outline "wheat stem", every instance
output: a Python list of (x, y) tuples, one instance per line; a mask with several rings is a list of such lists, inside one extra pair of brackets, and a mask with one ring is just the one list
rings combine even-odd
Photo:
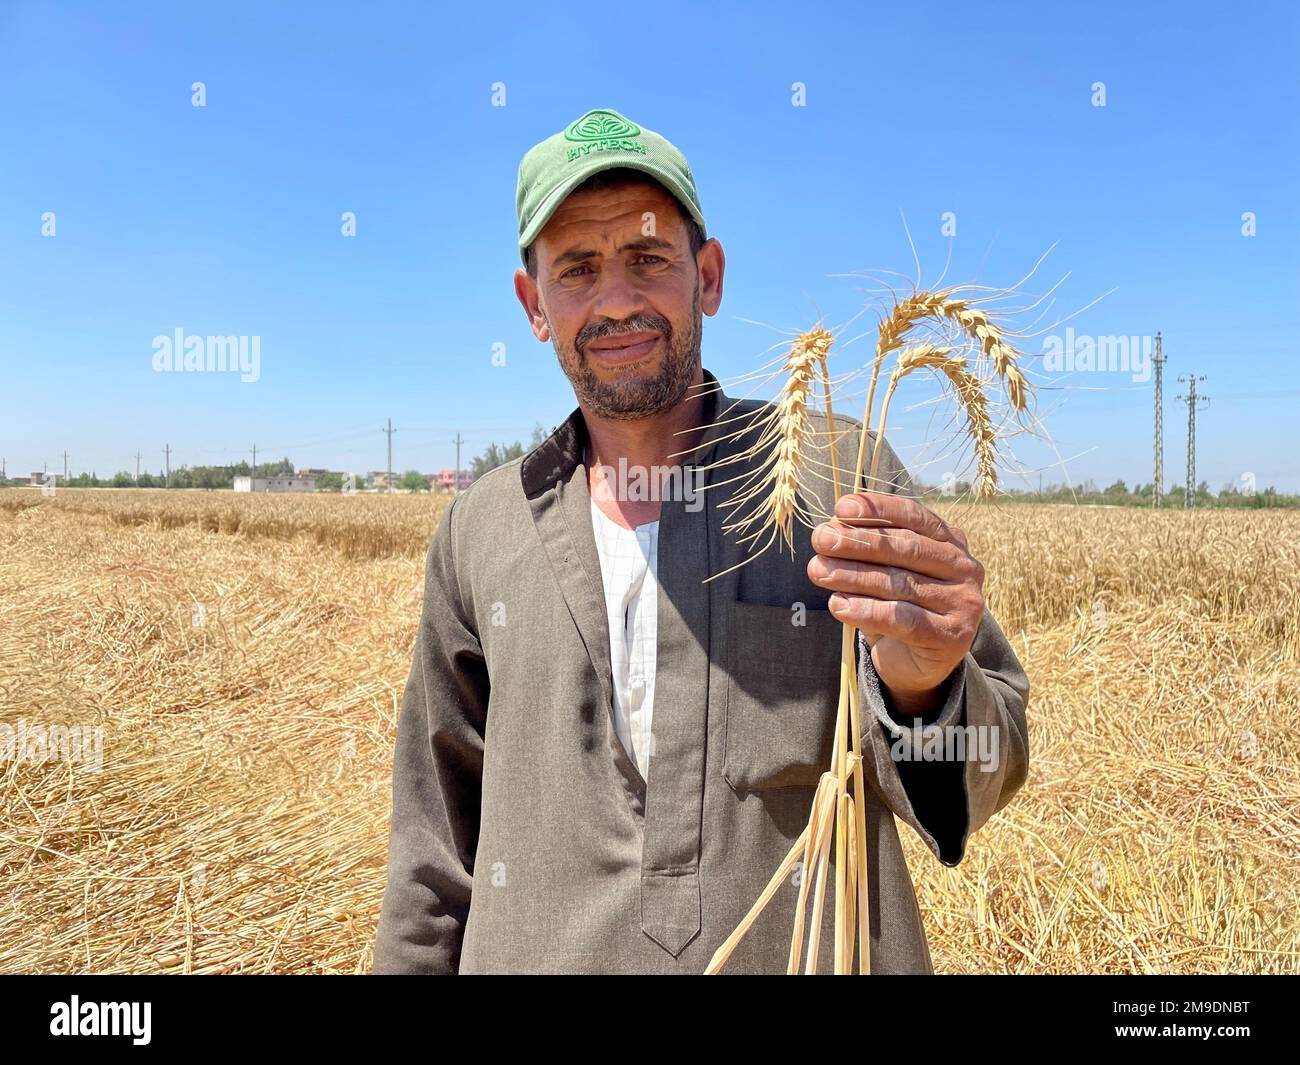
[(865, 910), (860, 913), (858, 905), (859, 863), (861, 856), (856, 829), (855, 800), (845, 793), (843, 800), (845, 807), (845, 819), (848, 827), (847, 838), (848, 860), (846, 864), (847, 882), (847, 896), (851, 904), (847, 907), (848, 921), (844, 943), (845, 958), (843, 964), (845, 971), (851, 970), (853, 954), (853, 942), (856, 928), (860, 926), (861, 917)]
[(815, 975), (818, 959), (827, 866), (829, 860), (831, 823), (836, 807), (835, 796), (829, 785), (822, 798), (822, 807), (818, 815), (816, 859), (818, 865), (807, 960), (804, 975)]
[(865, 785), (862, 765), (863, 755), (859, 749), (859, 740), (862, 734), (860, 719), (860, 695), (855, 676), (854, 682), (850, 690), (850, 725), (853, 737), (853, 752), (850, 758), (853, 776), (855, 809), (854, 856), (850, 863), (855, 872), (857, 880), (858, 939), (859, 973), (866, 976), (870, 971), (869, 904), (869, 876), (865, 832)]
[(809, 831), (806, 827), (798, 838), (758, 899), (744, 918), (733, 932), (715, 952), (706, 969), (705, 975), (715, 975), (726, 962), (735, 948), (774, 895), (788, 872), (797, 861)]
[(824, 773), (820, 779), (813, 803), (808, 826), (804, 831), (805, 839), (800, 886), (796, 907), (794, 928), (787, 974), (797, 975), (800, 963), (806, 927), (806, 904), (811, 881), (810, 871), (814, 857), (815, 826), (818, 821), (824, 794), (832, 779), (830, 773)]

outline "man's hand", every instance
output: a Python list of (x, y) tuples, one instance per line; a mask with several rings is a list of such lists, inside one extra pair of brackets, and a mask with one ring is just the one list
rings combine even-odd
[(811, 535), (815, 554), (807, 569), (813, 582), (833, 592), (829, 603), (832, 615), (864, 632), (875, 669), (901, 713), (918, 717), (936, 707), (939, 688), (970, 650), (984, 613), (983, 566), (970, 555), (965, 534), (916, 501), (893, 494), (864, 492), (846, 495), (837, 500), (834, 520), (817, 526)]

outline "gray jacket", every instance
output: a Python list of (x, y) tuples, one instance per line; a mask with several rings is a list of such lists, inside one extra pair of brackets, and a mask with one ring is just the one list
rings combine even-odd
[[(809, 530), (797, 528), (795, 559), (775, 549), (713, 582), (703, 581), (747, 557), (722, 526), (735, 512), (720, 508), (729, 487), (662, 503), (659, 538), (658, 646), (650, 780), (644, 780), (614, 732), (608, 628), (582, 455), (586, 424), (578, 410), (528, 456), (487, 473), (453, 500), (432, 539), (427, 558), (424, 603), (396, 737), (388, 878), (375, 947), (375, 973), (699, 973), (751, 906), (806, 824), (819, 776), (829, 765), (837, 707), (840, 625), (827, 610), (827, 594), (808, 579)], [(1007, 803), (1026, 778), (1028, 682), (1010, 644), (987, 612), (971, 652), (949, 681), (942, 707), (927, 723), (982, 727), (995, 738), (996, 769), (973, 760), (898, 760), (899, 740), (864, 643), (858, 639), (858, 679), (862, 692), (872, 973), (929, 973), (932, 963), (895, 819), (906, 821), (945, 866), (959, 863), (971, 834)], [(737, 948), (723, 972), (784, 973), (798, 888), (791, 876)], [(748, 442), (720, 440), (732, 426), (711, 430), (693, 460), (701, 465), (737, 453)], [(818, 971), (832, 971), (833, 881), (829, 879)], [(837, 415), (842, 469), (853, 469), (858, 422)], [(827, 513), (835, 497), (830, 482), (808, 471), (804, 498)], [(706, 402), (706, 422), (758, 407), (714, 393)], [(911, 482), (887, 445), (885, 476), (903, 492)], [(735, 476), (743, 466), (719, 470), (712, 479)]]

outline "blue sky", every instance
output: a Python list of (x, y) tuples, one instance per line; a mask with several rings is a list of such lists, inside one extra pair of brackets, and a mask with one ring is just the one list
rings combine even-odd
[[(0, 451), (10, 472), (61, 467), (65, 448), (75, 471), (159, 468), (168, 442), (176, 465), (239, 461), (251, 447), (307, 465), (366, 471), (385, 466), (384, 419), (393, 418), (395, 468), (450, 467), (458, 430), (468, 454), (562, 420), (575, 404), (550, 347), (534, 341), (513, 294), (516, 173), (523, 151), (593, 107), (612, 107), (674, 141), (691, 160), (711, 234), (722, 240), (729, 261), (722, 312), (704, 325), (704, 364), (725, 380), (754, 369), (779, 332), (847, 321), (863, 304), (857, 271), (914, 271), (904, 214), (928, 283), (951, 257), (948, 280), (1011, 285), (1053, 244), (1056, 248), (1026, 290), (1039, 295), (1067, 274), (1046, 323), (1101, 300), (1068, 323), (1080, 335), (1165, 336), (1167, 481), (1183, 479), (1187, 412), (1172, 399), (1178, 374), (1203, 373), (1211, 403), (1198, 420), (1199, 474), (1215, 488), (1253, 473), (1258, 484), (1299, 491), (1295, 322), (1300, 283), (1296, 5), (1079, 3), (974, 5), (656, 4), (637, 15), (602, 6), (364, 4), (360, 5), (0, 3)], [(1055, 446), (1016, 441), (1029, 481), (1151, 479), (1151, 386), (1124, 373), (1050, 374), (1039, 404)], [(261, 337), (260, 380), (153, 372), (153, 337), (174, 332)], [(948, 470), (923, 444), (928, 410), (900, 408), (890, 438), (928, 481)], [(342, 212), (356, 212), (357, 237), (340, 235)], [(191, 106), (192, 82), (206, 84), (206, 107)], [(956, 239), (941, 233), (943, 212), (956, 213)], [(792, 107), (792, 83), (806, 84), (806, 106)], [(1242, 236), (1242, 213), (1255, 213), (1256, 236)], [(506, 107), (492, 106), (494, 82), (505, 83)], [(1092, 106), (1094, 82), (1105, 83), (1106, 107)], [(56, 236), (41, 236), (44, 213), (55, 213)], [(492, 365), (495, 344), (505, 344), (506, 366)]]

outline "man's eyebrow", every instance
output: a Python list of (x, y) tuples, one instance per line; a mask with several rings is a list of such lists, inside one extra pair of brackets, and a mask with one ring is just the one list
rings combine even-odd
[(672, 242), (653, 236), (646, 236), (639, 239), (625, 243), (619, 247), (618, 251), (622, 252), (631, 250), (635, 251), (655, 249), (672, 250), (674, 246)]
[[(616, 249), (618, 253), (629, 251), (642, 251), (655, 249), (666, 250), (671, 250), (675, 247), (671, 242), (659, 237), (646, 236), (622, 244)], [(553, 262), (552, 267), (557, 267), (570, 262), (575, 262), (599, 256), (599, 252), (593, 249), (574, 248), (566, 251), (557, 256)]]

